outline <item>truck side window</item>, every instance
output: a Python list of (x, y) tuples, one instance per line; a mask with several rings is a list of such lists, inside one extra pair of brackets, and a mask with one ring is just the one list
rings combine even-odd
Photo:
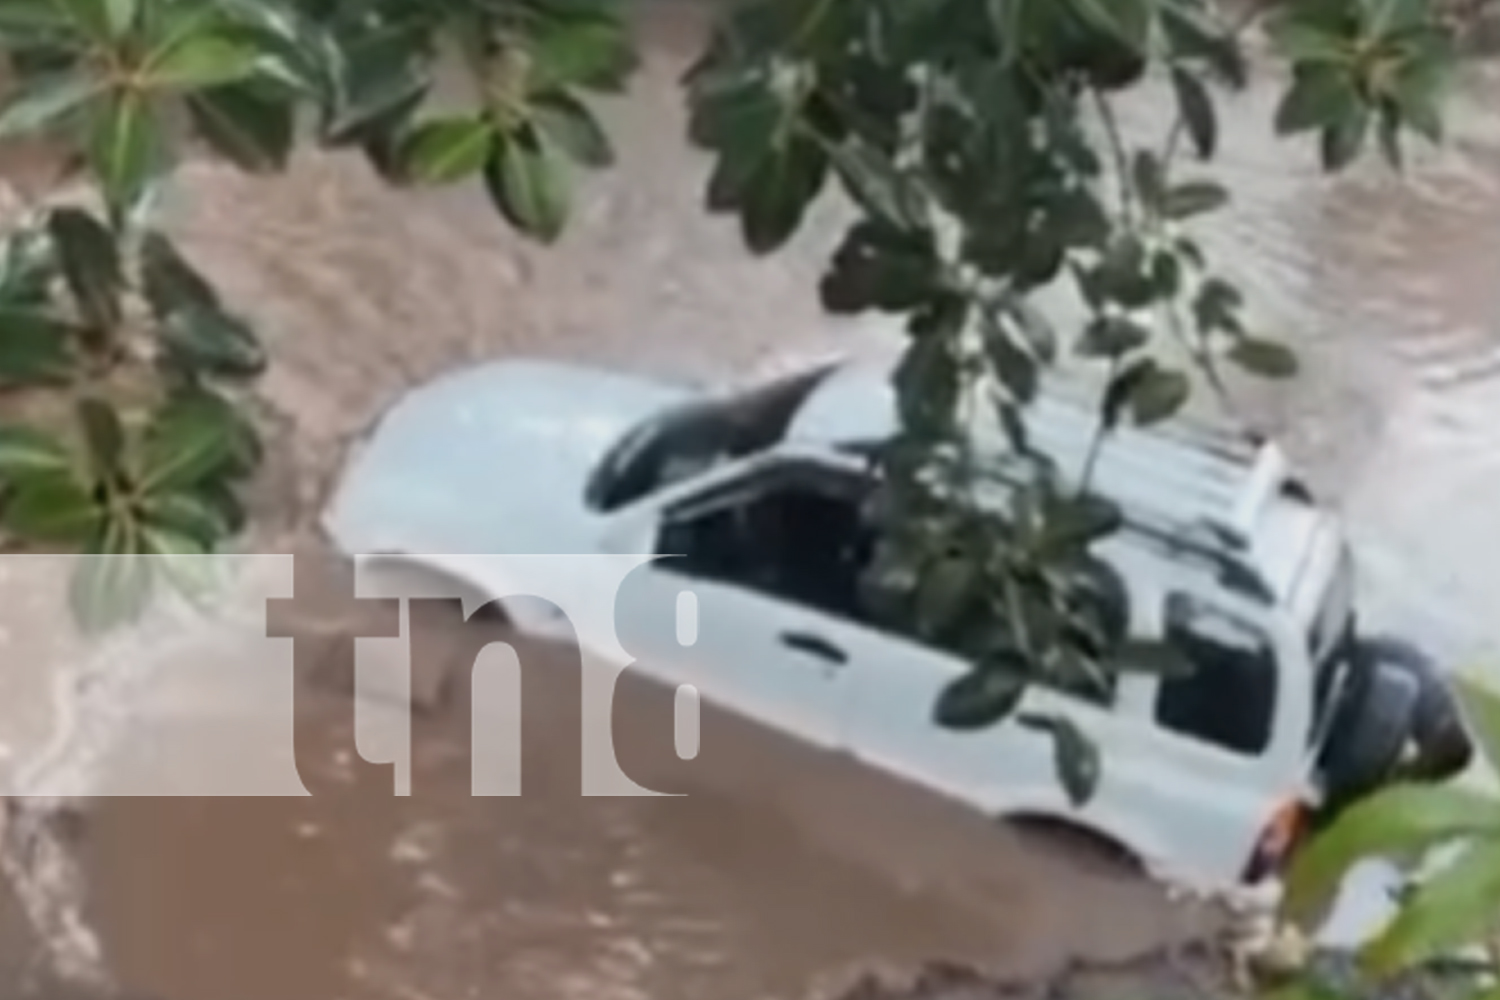
[(861, 617), (857, 582), (871, 543), (860, 509), (868, 482), (843, 470), (801, 462), (789, 462), (754, 477), (729, 484), (722, 496), (706, 495), (691, 500), (694, 510), (669, 515), (658, 536), (657, 553), (684, 556), (661, 564), (663, 570), (739, 586), (775, 598), (856, 621)]
[(1155, 707), (1156, 721), (1163, 727), (1246, 756), (1260, 755), (1270, 744), (1275, 714), (1278, 675), (1274, 645), (1261, 630), (1185, 593), (1169, 594), (1166, 604), (1166, 638), (1189, 660), (1193, 670), (1184, 676), (1162, 679)]

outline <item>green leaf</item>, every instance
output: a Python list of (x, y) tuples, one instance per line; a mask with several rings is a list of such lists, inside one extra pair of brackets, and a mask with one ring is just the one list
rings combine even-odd
[(209, 598), (216, 592), (222, 592), (223, 576), (222, 560), (211, 554), (211, 546), (204, 545), (197, 537), (158, 527), (148, 526), (142, 529), (143, 548), (147, 554), (154, 573), (175, 593), (200, 610), (210, 609), (214, 604)]
[(582, 102), (564, 92), (559, 91), (532, 97), (529, 113), (531, 122), (540, 133), (577, 163), (594, 168), (603, 168), (614, 164), (615, 154), (609, 138), (589, 108)]
[[(912, 311), (932, 301), (941, 290), (942, 263), (933, 236), (925, 231), (909, 232), (875, 219), (865, 219), (851, 226), (833, 257), (828, 271), (820, 282), (820, 295), (824, 309), (836, 314), (852, 314), (871, 309), (900, 313)], [(963, 319), (967, 311), (944, 311), (948, 318)]]
[(206, 479), (219, 473), (235, 459), (238, 428), (225, 411), (217, 411), (195, 404), (194, 397), (169, 401), (157, 412), (147, 427), (142, 441), (139, 491), (146, 494), (173, 493), (198, 486)]
[(1151, 339), (1150, 331), (1135, 321), (1119, 316), (1109, 316), (1095, 319), (1085, 328), (1077, 346), (1077, 352), (1080, 356), (1092, 358), (1117, 358), (1146, 345)]
[(1181, 263), (1177, 255), (1167, 250), (1156, 250), (1152, 255), (1150, 266), (1152, 281), (1159, 299), (1173, 302), (1177, 298), (1182, 286), (1182, 270)]
[(1058, 0), (1075, 10), (1096, 27), (1110, 34), (1133, 50), (1139, 52), (1144, 50), (1150, 28), (1153, 4), (1146, 0)]
[(1415, 62), (1402, 70), (1395, 80), (1392, 96), (1403, 123), (1434, 144), (1442, 142), (1444, 130), (1441, 111), (1447, 77), (1444, 66), (1427, 66), (1421, 62)]
[(1082, 280), (1084, 296), (1094, 295), (1102, 301), (1113, 302), (1127, 309), (1138, 309), (1154, 303), (1158, 296), (1157, 284), (1150, 268), (1150, 261), (1145, 247), (1140, 238), (1132, 234), (1125, 234), (1113, 240), (1106, 250), (1098, 266)]
[(905, 434), (918, 441), (929, 440), (950, 433), (962, 386), (961, 374), (948, 340), (934, 337), (909, 340), (893, 376), (900, 426)]
[(79, 70), (81, 66), (80, 54), (75, 48), (76, 42), (66, 30), (49, 35), (40, 31), (35, 42), (29, 42), (21, 39), (7, 38), (7, 42), (16, 46), (9, 53), (13, 75), (18, 79), (32, 79)]
[(56, 438), (34, 428), (13, 424), (0, 424), (0, 477), (11, 479), (39, 474), (56, 474), (66, 472), (72, 468), (72, 460), (66, 447)]
[(1361, 105), (1354, 112), (1330, 125), (1322, 131), (1320, 142), (1321, 159), (1325, 171), (1332, 173), (1341, 170), (1354, 161), (1362, 150), (1368, 135), (1371, 118), (1368, 108)]
[(209, 550), (196, 539), (188, 535), (157, 527), (145, 526), (141, 533), (143, 554), (154, 557), (152, 561), (158, 569), (162, 569), (169, 583), (191, 583), (190, 592), (183, 595), (191, 598), (203, 595), (191, 592), (199, 589), (197, 585), (211, 579), (212, 573), (192, 572), (192, 564), (209, 565), (217, 561), (209, 558)]
[(399, 156), (401, 174), (423, 183), (444, 184), (456, 182), (479, 172), (490, 156), (496, 141), (495, 129), (486, 119), (473, 116), (453, 116), (428, 120), (418, 125), (402, 144)]
[(209, 496), (223, 479), (252, 473), (262, 458), (262, 450), (254, 424), (240, 407), (220, 393), (199, 386), (175, 393), (154, 415), (144, 442), (150, 460), (151, 438), (156, 435), (168, 441), (178, 436), (192, 436), (191, 430), (173, 430), (179, 423), (188, 427), (198, 426), (220, 428), (229, 442), (229, 455), (222, 469), (216, 469), (213, 477), (195, 479), (195, 493), (220, 509), (225, 518), (233, 511), (219, 504), (218, 498)]
[(914, 229), (922, 227), (926, 222), (922, 207), (917, 201), (905, 179), (886, 155), (859, 136), (851, 134), (840, 143), (825, 143), (825, 148), (847, 192), (860, 207), (880, 219), (899, 228)]
[(15, 385), (33, 385), (65, 381), (73, 374), (76, 360), (71, 344), (71, 328), (66, 324), (42, 313), (31, 310), (0, 308), (0, 383)]
[(1102, 773), (1102, 764), (1097, 746), (1082, 732), (1072, 720), (1060, 715), (1025, 714), (1018, 719), (1023, 726), (1049, 733), (1053, 741), (1055, 770), (1074, 807), (1081, 807), (1091, 800), (1097, 789)]
[(112, 404), (96, 397), (86, 397), (77, 402), (77, 415), (87, 449), (89, 464), (97, 482), (116, 483), (121, 475), (125, 438), (123, 428), (118, 413)]
[(829, 168), (829, 157), (817, 128), (793, 128), (794, 112), (768, 82), (756, 79), (727, 89), (694, 93), (689, 135), (695, 145), (719, 153), (708, 187), (707, 201), (710, 212), (738, 213), (743, 241), (753, 253), (766, 254), (784, 244), (799, 227), (807, 207), (822, 189)]
[(822, 146), (814, 140), (801, 136), (793, 136), (781, 148), (762, 158), (746, 178), (740, 194), (741, 231), (746, 247), (755, 255), (766, 255), (784, 246), (800, 227), (808, 207), (821, 191), (826, 179), (829, 163)]
[(136, 552), (138, 539), (133, 526), (111, 521), (98, 536), (97, 552), (82, 556), (70, 582), (70, 603), (76, 621), (87, 634), (98, 634), (138, 619), (150, 603), (153, 581), (150, 562)]
[(1046, 314), (1027, 299), (1023, 298), (1010, 304), (1008, 312), (1016, 327), (1025, 339), (1035, 357), (1045, 364), (1051, 364), (1056, 360), (1058, 338), (1056, 329)]
[(1200, 246), (1190, 238), (1180, 237), (1173, 241), (1173, 248), (1180, 259), (1201, 272), (1206, 266), (1206, 261)]
[(420, 48), (409, 32), (388, 32), (357, 41), (342, 48), (343, 57), (337, 97), (322, 124), (323, 141), (330, 146), (361, 145), (375, 136), (396, 130), (406, 122), (426, 98), (431, 82), (426, 69), (415, 60)]
[(281, 171), (286, 167), (295, 139), (295, 109), (291, 103), (261, 93), (252, 86), (233, 84), (199, 91), (187, 97), (186, 105), (196, 132), (217, 153), (247, 172), (261, 174)]
[(1466, 720), (1486, 760), (1500, 771), (1500, 693), (1487, 683), (1470, 676), (1459, 675), (1453, 680), (1459, 691)]
[(240, 318), (219, 308), (190, 302), (175, 309), (163, 319), (160, 331), (161, 340), (170, 357), (192, 371), (234, 378), (247, 378), (262, 374), (267, 364), (266, 353), (254, 331)]
[(1165, 180), (1163, 165), (1160, 160), (1152, 151), (1142, 149), (1137, 151), (1132, 160), (1132, 180), (1136, 191), (1143, 204), (1149, 209), (1155, 210), (1159, 207), (1163, 196)]
[(1187, 375), (1179, 371), (1153, 367), (1133, 385), (1130, 394), (1130, 407), (1134, 423), (1138, 426), (1149, 426), (1168, 420), (1177, 414), (1187, 402), (1191, 392), (1191, 385)]
[(1307, 131), (1325, 129), (1359, 114), (1362, 103), (1351, 76), (1344, 68), (1331, 66), (1299, 66), (1290, 87), (1279, 104), (1274, 119), (1277, 135), (1285, 136)]
[(939, 292), (924, 301), (910, 313), (906, 326), (909, 333), (916, 338), (935, 337), (940, 338), (957, 336), (965, 329), (971, 309), (970, 299), (958, 294)]
[(589, 18), (571, 21), (557, 21), (543, 24), (536, 31), (530, 43), (534, 90), (547, 90), (576, 85), (613, 93), (621, 89), (640, 61), (631, 46), (628, 32), (617, 22), (607, 19)]
[(9, 0), (0, 6), (0, 38), (18, 47), (22, 44), (45, 39), (52, 39), (69, 34), (71, 22), (66, 6), (51, 0)]
[(295, 90), (316, 96), (322, 104), (331, 101), (337, 89), (337, 75), (345, 65), (348, 49), (358, 46), (342, 44), (336, 39), (331, 26), (318, 20), (321, 12), (279, 0), (215, 0), (214, 6), (224, 13), (235, 26), (253, 36), (262, 51), (261, 70), (264, 76), (285, 82)]
[(499, 137), (483, 171), (490, 198), (506, 220), (522, 233), (547, 244), (555, 242), (563, 231), (570, 211), (569, 183), (562, 164), (527, 131)]
[(176, 40), (168, 47), (151, 55), (141, 69), (142, 85), (150, 89), (173, 90), (198, 90), (242, 81), (254, 72), (261, 53), (258, 47), (244, 38), (214, 33), (191, 34)]
[(1391, 168), (1399, 173), (1404, 169), (1404, 155), (1401, 130), (1401, 121), (1399, 112), (1388, 103), (1383, 103), (1380, 109), (1377, 122), (1377, 135), (1382, 154)]
[(125, 35), (135, 26), (140, 13), (140, 0), (100, 0), (104, 8), (105, 20), (112, 35), (118, 37)]
[(1045, 551), (1059, 554), (1072, 554), (1116, 532), (1123, 525), (1123, 517), (1117, 505), (1105, 498), (1089, 494), (1081, 494), (1060, 498), (1046, 508), (1043, 534)]
[(359, 145), (366, 160), (381, 179), (392, 185), (400, 186), (410, 183), (411, 179), (401, 158), (403, 141), (406, 137), (403, 133), (394, 131), (370, 136)]
[(1337, 889), (1349, 867), (1368, 858), (1415, 855), (1469, 835), (1500, 833), (1500, 806), (1491, 798), (1452, 785), (1442, 786), (1403, 784), (1388, 787), (1348, 807), (1293, 859), (1281, 908), (1288, 918), (1301, 923), (1315, 914)]
[(143, 293), (155, 316), (161, 320), (183, 306), (199, 306), (211, 309), (219, 308), (219, 297), (210, 283), (184, 259), (169, 237), (159, 231), (151, 231), (142, 238), (140, 252)]
[(1151, 371), (1158, 367), (1154, 359), (1147, 357), (1133, 362), (1114, 375), (1106, 386), (1101, 401), (1101, 423), (1104, 430), (1111, 430), (1118, 426), (1128, 407), (1137, 384), (1143, 379), (1149, 377)]
[(0, 113), (0, 140), (31, 134), (53, 127), (100, 92), (101, 84), (98, 80), (71, 70), (23, 81), (7, 98)]
[(695, 147), (721, 152), (720, 168), (728, 172), (735, 185), (741, 184), (758, 161), (770, 152), (785, 119), (785, 107), (778, 93), (758, 78), (728, 89), (692, 92), (688, 135)]
[(956, 621), (971, 606), (975, 596), (974, 588), (979, 579), (977, 564), (972, 560), (961, 556), (937, 558), (921, 570), (915, 597), (915, 618), (917, 627), (924, 636), (935, 638)]
[(248, 522), (248, 515), (244, 503), (230, 484), (222, 481), (211, 481), (204, 484), (196, 493), (206, 503), (210, 505), (232, 534), (244, 530)]
[(1297, 356), (1290, 348), (1279, 342), (1253, 337), (1241, 337), (1235, 341), (1229, 352), (1229, 358), (1246, 371), (1267, 378), (1282, 379), (1289, 378), (1297, 374), (1299, 367)]
[(1435, 25), (1434, 6), (1430, 0), (1375, 0), (1369, 27), (1370, 34), (1375, 37), (1388, 38), (1417, 29)]
[(72, 476), (64, 472), (33, 473), (14, 481), (0, 518), (8, 532), (29, 541), (80, 546), (94, 535), (104, 516), (104, 509), (85, 486)]
[(1196, 323), (1200, 332), (1205, 334), (1216, 331), (1237, 334), (1241, 334), (1241, 327), (1237, 312), (1243, 304), (1243, 295), (1236, 287), (1221, 278), (1211, 277), (1203, 282), (1194, 298), (1193, 309)]
[(71, 24), (83, 33), (101, 40), (114, 39), (124, 34), (134, 25), (137, 13), (138, 0), (56, 0), (58, 6), (64, 10)]
[(1206, 160), (1213, 156), (1217, 148), (1218, 130), (1217, 116), (1213, 102), (1207, 90), (1197, 76), (1180, 68), (1172, 68), (1171, 79), (1183, 126), (1199, 158)]
[(146, 496), (141, 501), (142, 514), (148, 526), (192, 539), (205, 550), (210, 550), (233, 532), (222, 511), (210, 501), (195, 493), (183, 492), (164, 492), (160, 489)]
[(165, 137), (154, 110), (145, 95), (133, 90), (122, 90), (110, 94), (98, 105), (90, 137), (90, 162), (112, 212), (124, 215), (134, 208), (165, 166)]
[(1203, 11), (1179, 4), (1163, 4), (1159, 10), (1163, 32), (1176, 58), (1200, 60), (1221, 80), (1235, 89), (1242, 89), (1247, 81), (1247, 69), (1245, 56), (1236, 33), (1228, 28), (1216, 23)]
[(1500, 908), (1500, 836), (1469, 843), (1451, 864), (1417, 885), (1414, 892), (1403, 902), (1390, 924), (1362, 952), (1361, 959), (1371, 973), (1383, 977), (1484, 940)]
[(1334, 66), (1347, 66), (1352, 60), (1352, 48), (1348, 37), (1329, 31), (1323, 26), (1298, 17), (1295, 9), (1287, 8), (1267, 24), (1267, 33), (1278, 55), (1294, 65), (1330, 64)]
[(1161, 213), (1166, 219), (1181, 220), (1216, 210), (1228, 203), (1229, 195), (1225, 188), (1215, 182), (1195, 181), (1175, 185), (1164, 193), (1161, 204)]
[(187, 535), (159, 528), (146, 527), (142, 532), (143, 549), (145, 554), (172, 559), (182, 557), (201, 557), (205, 555), (205, 549), (197, 540)]
[(933, 722), (940, 727), (960, 731), (973, 731), (988, 728), (1009, 716), (1020, 703), (1027, 686), (1024, 672), (1004, 669), (999, 666), (985, 666), (973, 669), (948, 684), (941, 693), (933, 710)]
[(995, 374), (1016, 402), (1029, 404), (1034, 398), (1039, 385), (1038, 361), (1014, 342), (1003, 326), (986, 323), (983, 341), (985, 354)]
[(1189, 379), (1183, 373), (1162, 368), (1154, 359), (1148, 357), (1139, 360), (1119, 372), (1106, 387), (1101, 409), (1103, 426), (1107, 429), (1117, 426), (1122, 416), (1128, 411), (1137, 426), (1147, 426), (1171, 418), (1184, 406), (1191, 392)]

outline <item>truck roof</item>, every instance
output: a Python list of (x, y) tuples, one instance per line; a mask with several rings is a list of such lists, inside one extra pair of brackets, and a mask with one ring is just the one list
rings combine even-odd
[[(1151, 428), (1118, 427), (1109, 435), (1094, 465), (1090, 488), (1120, 505), (1129, 526), (1252, 572), (1270, 599), (1283, 599), (1292, 589), (1320, 522), (1319, 511), (1292, 491), (1289, 466), (1277, 445), (1221, 425), (1177, 419)], [(849, 361), (834, 368), (803, 403), (787, 430), (787, 440), (845, 448), (887, 440), (899, 427), (889, 366)], [(1033, 447), (1050, 456), (1063, 476), (1081, 475), (1098, 426), (1097, 395), (1081, 383), (1055, 379), (1047, 383), (1022, 416)], [(974, 428), (977, 435), (1005, 447), (997, 420), (987, 419)]]

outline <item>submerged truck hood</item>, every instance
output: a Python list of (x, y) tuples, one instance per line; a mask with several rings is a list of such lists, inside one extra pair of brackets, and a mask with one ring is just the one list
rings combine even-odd
[(338, 548), (351, 555), (384, 552), (564, 554), (593, 552), (597, 543), (598, 519), (584, 506), (584, 485), (595, 464), (622, 434), (654, 413), (690, 395), (688, 390), (628, 376), (550, 362), (510, 361), (483, 365), (439, 378), (404, 395), (380, 418), (372, 434), (353, 450), (322, 521)]

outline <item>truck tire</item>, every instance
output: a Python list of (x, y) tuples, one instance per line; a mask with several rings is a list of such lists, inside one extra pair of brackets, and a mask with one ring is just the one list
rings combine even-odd
[(1342, 697), (1321, 761), (1327, 791), (1326, 811), (1331, 814), (1387, 782), (1399, 762), (1408, 739), (1419, 696), (1419, 684), (1408, 672), (1373, 661), (1355, 664), (1354, 676)]
[(1416, 758), (1404, 776), (1414, 780), (1438, 782), (1454, 777), (1466, 770), (1473, 759), (1474, 748), (1454, 692), (1432, 660), (1412, 643), (1395, 637), (1382, 635), (1358, 641), (1356, 658), (1370, 664), (1383, 664), (1403, 672), (1414, 679), (1418, 687), (1418, 698), (1412, 714), (1411, 737), (1416, 747)]

